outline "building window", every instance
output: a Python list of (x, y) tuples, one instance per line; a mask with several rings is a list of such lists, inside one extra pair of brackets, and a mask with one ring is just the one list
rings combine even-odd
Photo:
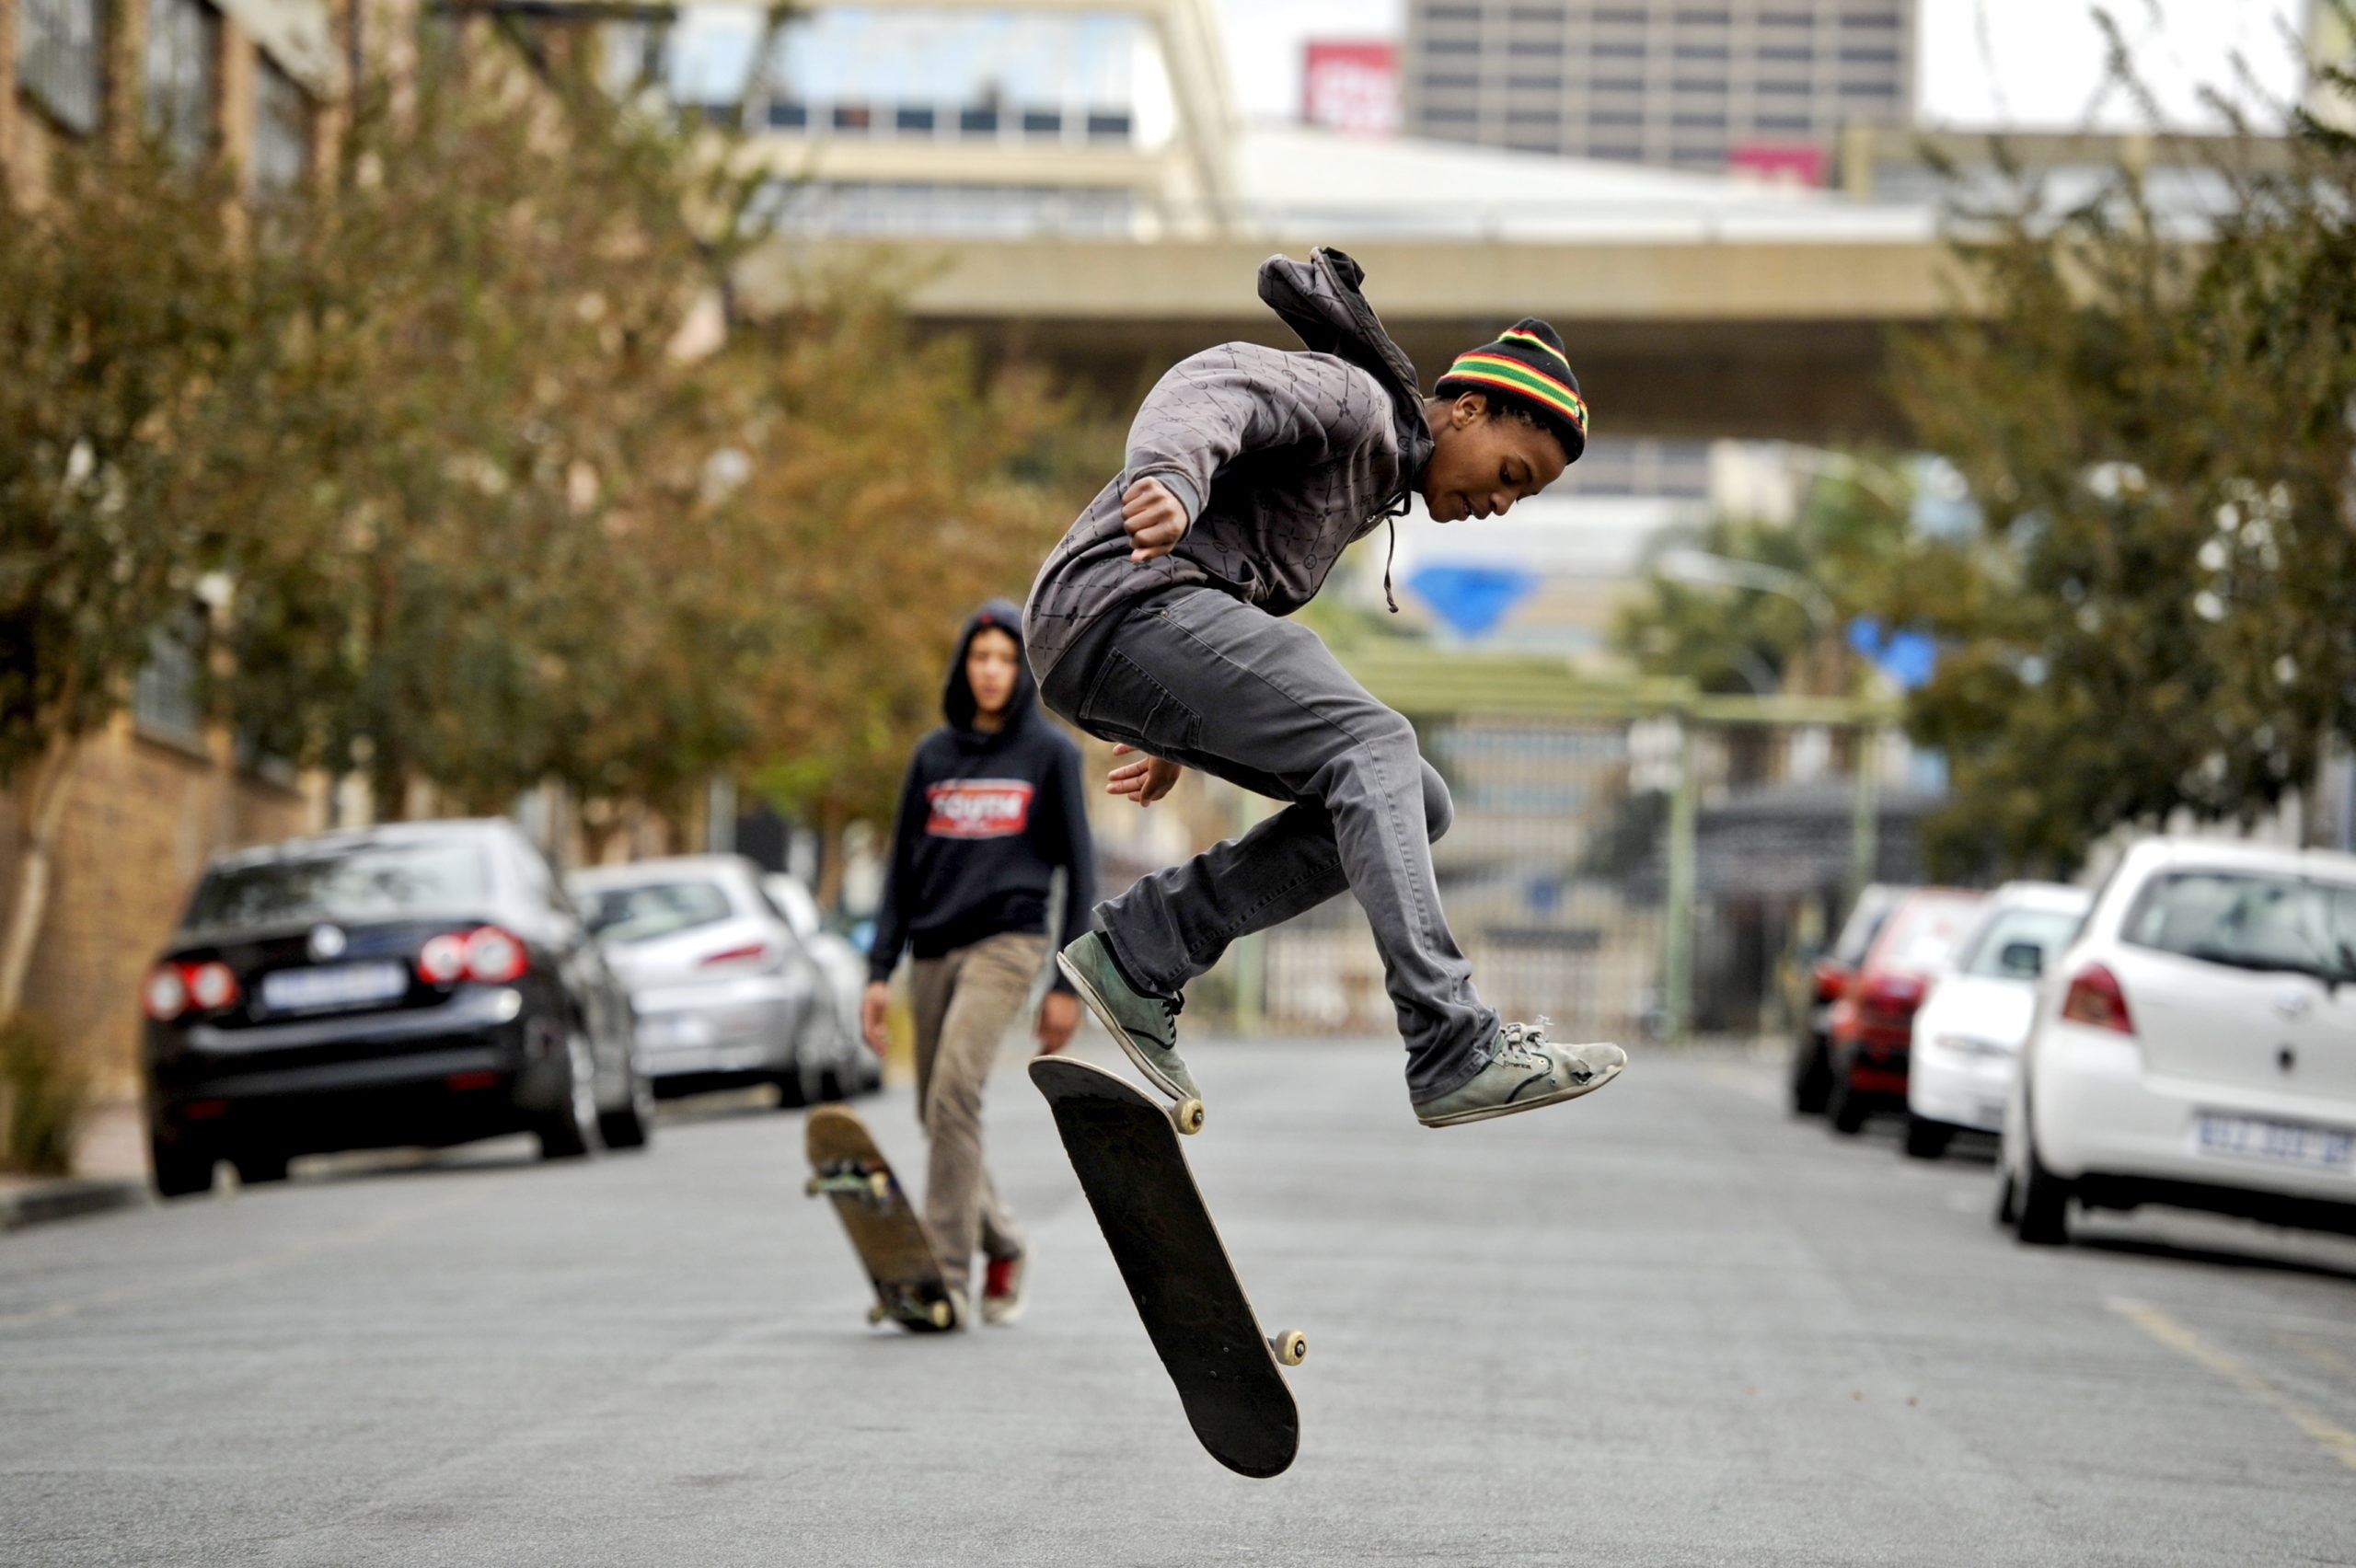
[(768, 107), (767, 120), (769, 127), (776, 130), (805, 130), (808, 123), (808, 106), (798, 101), (772, 100)]
[(1842, 19), (1843, 26), (1854, 29), (1896, 29), (1900, 24), (1900, 17), (1892, 13), (1845, 13)]
[(132, 709), (134, 726), (142, 732), (185, 746), (202, 746), (204, 739), (203, 715), (197, 693), (207, 625), (202, 605), (191, 600), (149, 637), (149, 658), (134, 677)]
[(150, 0), (146, 16), (144, 127), (184, 162), (201, 162), (211, 151), (214, 128), (219, 29), (218, 15), (202, 0)]
[(1132, 135), (1132, 116), (1125, 111), (1091, 111), (1087, 116), (1087, 134), (1091, 140), (1126, 140)]
[(832, 124), (835, 130), (861, 131), (871, 130), (872, 123), (872, 113), (870, 106), (860, 103), (837, 105), (832, 111)]
[(1812, 15), (1806, 13), (1784, 13), (1770, 12), (1762, 14), (1760, 19), (1763, 26), (1806, 29), (1814, 28), (1815, 19)]
[(1558, 76), (1522, 75), (1508, 78), (1508, 87), (1515, 90), (1552, 92), (1560, 92), (1563, 80)]
[(1763, 131), (1807, 132), (1811, 129), (1811, 121), (1805, 116), (1762, 115), (1757, 117), (1754, 123), (1757, 128)]
[(996, 135), (999, 130), (999, 110), (994, 107), (976, 107), (961, 110), (959, 117), (959, 128), (963, 134), (976, 136)]
[(20, 0), (17, 75), (20, 86), (68, 130), (87, 134), (98, 129), (103, 85), (102, 15), (105, 0)]
[(1506, 118), (1509, 124), (1553, 124), (1559, 121), (1559, 110), (1555, 108), (1540, 109), (1508, 109)]
[(1841, 83), (1838, 88), (1839, 94), (1845, 98), (1889, 98), (1897, 96), (1896, 83), (1886, 80), (1878, 81), (1849, 81)]
[(1640, 43), (1597, 43), (1591, 50), (1592, 55), (1598, 58), (1623, 59), (1641, 59), (1645, 53), (1645, 46)]
[(1473, 54), (1479, 52), (1478, 40), (1466, 39), (1435, 39), (1427, 43), (1427, 52), (1434, 54)]
[(1814, 55), (1813, 48), (1804, 45), (1769, 45), (1760, 48), (1759, 54), (1762, 60), (1807, 63), (1812, 62)]
[(1609, 77), (1592, 78), (1588, 84), (1590, 92), (1602, 93), (1621, 92), (1633, 93), (1642, 93), (1645, 84), (1642, 78)]
[(1426, 89), (1442, 91), (1456, 90), (1469, 90), (1478, 87), (1478, 77), (1471, 75), (1430, 73), (1423, 79)]
[(1844, 63), (1876, 64), (1896, 64), (1899, 58), (1897, 50), (1885, 48), (1843, 48), (1839, 52), (1839, 59)]
[(1059, 110), (1031, 109), (1022, 114), (1022, 129), (1026, 135), (1042, 136), (1056, 136), (1060, 134), (1063, 127), (1063, 116)]
[(271, 192), (288, 190), (300, 184), (309, 170), (312, 149), (312, 108), (307, 95), (285, 72), (266, 58), (260, 61), (257, 76), (253, 148), (253, 177), (258, 189)]
[(895, 110), (895, 128), (901, 133), (915, 134), (931, 134), (935, 128), (936, 115), (933, 108), (918, 106), (902, 106)]
[(1804, 80), (1763, 79), (1756, 84), (1756, 91), (1762, 95), (1806, 96), (1811, 91), (1811, 84)]

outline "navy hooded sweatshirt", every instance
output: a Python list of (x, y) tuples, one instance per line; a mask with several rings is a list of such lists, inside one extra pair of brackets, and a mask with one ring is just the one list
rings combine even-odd
[[(1051, 874), (1060, 867), (1069, 873), (1059, 947), (1089, 929), (1095, 902), (1094, 852), (1085, 815), (1079, 748), (1039, 712), (1034, 678), (1022, 650), (1022, 610), (1002, 598), (984, 604), (967, 621), (950, 665), (942, 699), (945, 724), (918, 742), (899, 800), (870, 963), (872, 979), (886, 980), (906, 946), (920, 960), (934, 958), (998, 934), (1045, 932)], [(1017, 641), (1018, 675), (1001, 727), (990, 732), (974, 727), (976, 704), (964, 670), (974, 636), (985, 628), (1003, 631)], [(1071, 989), (1057, 969), (1056, 989)]]

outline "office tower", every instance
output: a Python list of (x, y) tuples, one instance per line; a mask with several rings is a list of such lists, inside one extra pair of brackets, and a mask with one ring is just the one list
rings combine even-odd
[(1411, 0), (1405, 55), (1405, 120), (1410, 134), (1565, 155), (1713, 170), (1732, 164), (1789, 170), (1810, 183), (1819, 179), (1842, 126), (1905, 124), (1912, 115), (1916, 0)]

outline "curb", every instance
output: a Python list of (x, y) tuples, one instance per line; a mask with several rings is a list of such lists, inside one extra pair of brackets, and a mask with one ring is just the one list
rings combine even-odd
[(0, 1232), (117, 1209), (143, 1205), (149, 1202), (149, 1185), (144, 1180), (127, 1178), (94, 1179), (69, 1178), (30, 1185), (13, 1192), (0, 1192)]

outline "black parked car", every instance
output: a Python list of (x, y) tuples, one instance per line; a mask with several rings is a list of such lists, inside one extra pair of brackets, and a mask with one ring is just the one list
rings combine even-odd
[(524, 1129), (537, 1134), (544, 1159), (581, 1157), (599, 1139), (611, 1147), (643, 1146), (652, 1127), (652, 1098), (636, 1064), (629, 1002), (539, 850), (510, 822), (488, 820), (406, 824), (299, 839), (217, 859), (205, 870), (173, 940), (143, 986), (148, 1114), (156, 1187), (167, 1197), (209, 1189), (216, 1160), (229, 1159), (246, 1182), (283, 1178), (292, 1155), (356, 1147), (452, 1144)]

